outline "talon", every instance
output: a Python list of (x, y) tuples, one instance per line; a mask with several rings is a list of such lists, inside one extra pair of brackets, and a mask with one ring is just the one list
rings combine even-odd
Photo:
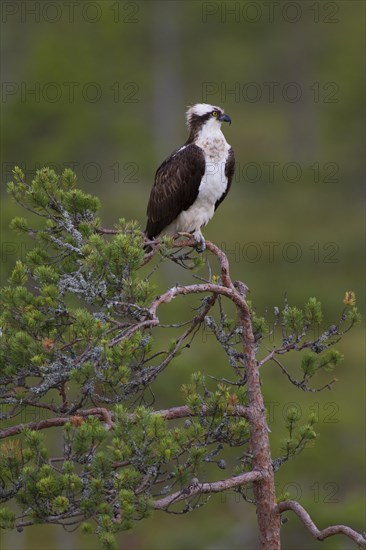
[(206, 249), (206, 245), (205, 240), (200, 230), (195, 232), (194, 233), (193, 235), (196, 242), (196, 249), (198, 253), (203, 253)]
[(201, 241), (197, 241), (196, 249), (198, 253), (202, 254), (206, 249), (206, 245), (205, 240)]

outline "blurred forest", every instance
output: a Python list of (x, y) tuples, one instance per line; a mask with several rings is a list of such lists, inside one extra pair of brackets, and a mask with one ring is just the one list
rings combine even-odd
[[(9, 231), (11, 217), (25, 214), (6, 196), (6, 182), (10, 180), (12, 167), (19, 164), (31, 179), (35, 169), (47, 165), (60, 170), (69, 165), (78, 175), (81, 188), (100, 197), (104, 227), (112, 227), (119, 217), (138, 220), (144, 227), (146, 204), (156, 168), (169, 153), (186, 140), (184, 114), (188, 103), (206, 102), (222, 106), (234, 122), (222, 129), (236, 153), (237, 169), (232, 191), (203, 234), (228, 252), (233, 277), (248, 284), (257, 311), (271, 323), (274, 305), (282, 308), (285, 293), (292, 304), (302, 305), (310, 295), (322, 300), (327, 324), (338, 318), (345, 290), (355, 290), (360, 310), (364, 309), (364, 207), (365, 95), (365, 3), (353, 0), (280, 2), (116, 1), (34, 2), (30, 1), (2, 1), (1, 276), (3, 285), (17, 257), (22, 257), (32, 245)], [(274, 455), (278, 454), (280, 436), (284, 436), (284, 415), (289, 406), (297, 406), (305, 419), (312, 410), (319, 414), (320, 439), (294, 462), (287, 464), (277, 475), (278, 494), (286, 491), (306, 507), (319, 527), (342, 522), (360, 531), (365, 529), (365, 373), (364, 326), (353, 330), (338, 347), (346, 358), (335, 374), (339, 381), (330, 392), (304, 393), (293, 388), (275, 367), (266, 367), (262, 377)], [(131, 550), (255, 549), (257, 532), (254, 507), (229, 494), (213, 496), (209, 504), (191, 514), (179, 516), (157, 513), (120, 538), (120, 548)], [(228, 361), (213, 339), (202, 333), (189, 350), (180, 356), (154, 387), (157, 406), (179, 405), (179, 388), (194, 370), (224, 376)], [(48, 526), (27, 528), (23, 533), (1, 533), (1, 550), (93, 550), (98, 547), (95, 539)], [(355, 547), (340, 535), (320, 544), (312, 539), (292, 514), (282, 533), (283, 549), (345, 549)], [(164, 266), (156, 276), (159, 290), (186, 281), (192, 276), (171, 263)], [(189, 315), (188, 303), (182, 299), (170, 307), (170, 319), (183, 320)], [(29, 410), (26, 421), (37, 419), (37, 412)], [(287, 367), (296, 367), (296, 354)]]

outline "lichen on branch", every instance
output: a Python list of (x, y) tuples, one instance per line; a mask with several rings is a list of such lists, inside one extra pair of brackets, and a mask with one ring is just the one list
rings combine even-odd
[[(260, 377), (272, 365), (283, 370), (287, 382), (304, 391), (329, 390), (336, 381), (333, 374), (343, 358), (333, 346), (360, 320), (353, 291), (346, 292), (338, 321), (316, 333), (324, 318), (320, 301), (311, 296), (302, 307), (287, 303), (274, 309), (275, 321), (271, 329), (247, 296), (246, 284), (231, 279), (228, 258), (215, 244), (207, 241), (207, 250), (214, 255), (218, 266), (216, 272), (192, 280), (192, 284), (176, 284), (156, 295), (154, 280), (162, 263), (171, 261), (185, 269), (204, 267), (205, 261), (195, 250), (195, 243), (189, 234), (148, 242), (136, 223), (121, 219), (112, 230), (102, 227), (98, 214), (100, 200), (77, 189), (76, 175), (68, 169), (60, 175), (47, 168), (40, 170), (29, 184), (18, 167), (7, 190), (31, 218), (16, 217), (11, 227), (35, 243), (24, 259), (16, 262), (7, 284), (0, 291), (0, 413), (5, 426), (0, 432), (0, 501), (14, 501), (16, 506), (0, 508), (0, 527), (22, 529), (35, 523), (80, 527), (84, 533), (96, 533), (104, 548), (116, 548), (115, 535), (150, 515), (154, 509), (183, 514), (208, 503), (208, 494), (233, 489), (246, 499), (245, 490), (251, 484), (255, 499), (261, 548), (280, 548), (280, 516), (285, 506), (276, 502), (274, 473), (316, 440), (315, 416), (301, 426), (295, 410), (289, 410), (285, 421), (288, 435), (281, 447), (281, 456), (272, 458)], [(182, 388), (170, 388), (177, 405), (161, 411), (154, 408), (154, 382), (184, 352), (188, 359), (191, 346), (199, 346), (197, 335), (209, 332), (226, 354), (219, 378), (208, 372), (191, 373)], [(188, 320), (176, 319), (174, 323), (164, 323), (164, 308), (191, 294), (197, 303)], [(55, 453), (47, 437), (51, 430), (58, 430), (63, 449)], [(298, 351), (298, 365), (289, 367), (281, 357)], [(329, 379), (319, 387), (314, 381), (325, 372)], [(23, 421), (29, 410), (40, 413), (30, 422)], [(300, 515), (298, 507), (287, 505)], [(350, 536), (346, 528), (337, 531)]]

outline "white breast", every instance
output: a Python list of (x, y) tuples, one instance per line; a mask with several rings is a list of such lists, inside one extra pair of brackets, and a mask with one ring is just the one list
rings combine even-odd
[(185, 232), (199, 231), (200, 228), (208, 223), (213, 216), (216, 202), (222, 197), (226, 190), (227, 184), (227, 178), (225, 174), (225, 168), (230, 148), (221, 131), (208, 134), (202, 133), (197, 140), (195, 144), (203, 149), (206, 161), (206, 168), (200, 184), (198, 196), (196, 200), (189, 209), (180, 213), (180, 214), (170, 225), (165, 228), (164, 233)]

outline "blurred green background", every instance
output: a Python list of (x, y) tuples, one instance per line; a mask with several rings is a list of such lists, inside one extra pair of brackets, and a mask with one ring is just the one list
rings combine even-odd
[[(83, 189), (101, 197), (103, 226), (111, 226), (121, 217), (137, 219), (144, 226), (146, 204), (156, 168), (171, 151), (186, 140), (184, 113), (188, 103), (207, 102), (222, 106), (232, 119), (232, 125), (223, 128), (236, 153), (237, 167), (233, 190), (203, 234), (228, 251), (233, 277), (246, 282), (258, 312), (273, 320), (273, 306), (282, 307), (285, 292), (292, 304), (302, 305), (310, 295), (322, 300), (327, 323), (337, 321), (345, 290), (355, 290), (360, 309), (364, 309), (363, 159), (365, 147), (364, 89), (365, 3), (351, 0), (334, 2), (312, 1), (284, 2), (116, 1), (70, 2), (2, 1), (2, 88), (1, 235), (2, 285), (17, 257), (23, 257), (31, 244), (16, 237), (8, 228), (11, 217), (24, 214), (5, 196), (13, 165), (20, 165), (30, 179), (36, 169), (46, 164), (58, 169), (73, 166)], [(351, 331), (338, 347), (346, 357), (336, 374), (339, 381), (331, 392), (303, 393), (294, 389), (275, 367), (267, 366), (262, 374), (263, 390), (268, 408), (273, 455), (278, 457), (280, 437), (284, 435), (283, 416), (291, 403), (300, 408), (304, 421), (311, 411), (318, 412), (320, 437), (316, 445), (282, 468), (277, 476), (278, 494), (287, 491), (305, 505), (319, 526), (343, 522), (360, 531), (365, 530), (365, 379), (364, 326)], [(254, 508), (232, 495), (217, 495), (205, 506), (190, 515), (178, 516), (160, 513), (138, 525), (133, 532), (120, 537), (120, 547), (128, 550), (255, 549), (257, 532)], [(202, 333), (188, 352), (179, 357), (162, 376), (155, 389), (157, 407), (182, 403), (179, 388), (195, 370), (230, 377), (229, 364), (212, 337)], [(91, 550), (97, 547), (96, 540), (48, 526), (28, 528), (22, 533), (1, 533), (1, 550)], [(287, 515), (290, 520), (282, 529), (283, 549), (346, 549), (355, 547), (341, 535), (322, 543), (313, 540), (292, 513)], [(163, 267), (157, 278), (161, 288), (188, 280), (187, 274), (170, 264)], [(166, 310), (170, 319), (189, 318), (190, 311), (186, 301), (177, 301)], [(295, 371), (298, 357), (292, 356), (286, 364)]]

